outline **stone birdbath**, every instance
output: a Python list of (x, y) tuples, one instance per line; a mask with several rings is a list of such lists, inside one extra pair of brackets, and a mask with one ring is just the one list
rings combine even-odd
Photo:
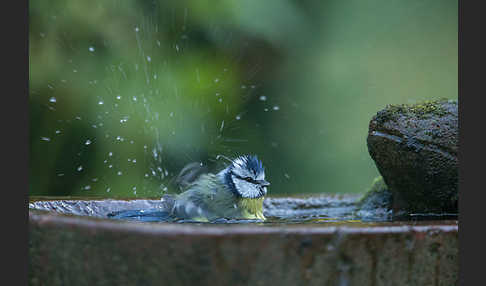
[(349, 195), (336, 196), (328, 195), (283, 198), (267, 197), (264, 203), (264, 213), (268, 220), (264, 222), (195, 223), (146, 222), (110, 219), (107, 214), (114, 211), (128, 209), (152, 209), (160, 207), (161, 199), (119, 200), (107, 198), (29, 198), (29, 285), (294, 285), (458, 285), (457, 154), (457, 131), (457, 102), (439, 101), (415, 106), (389, 106), (377, 114), (371, 121), (368, 142), (370, 153), (383, 177), (378, 178), (364, 197)]

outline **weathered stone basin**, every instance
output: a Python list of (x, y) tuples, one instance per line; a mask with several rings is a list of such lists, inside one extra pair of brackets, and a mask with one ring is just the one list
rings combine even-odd
[(296, 200), (288, 199), (267, 199), (266, 207), (271, 214), (271, 206), (277, 206), (281, 216), (293, 208), (312, 210), (327, 202), (327, 213), (336, 215), (335, 220), (325, 216), (302, 223), (279, 223), (275, 221), (267, 223), (225, 224), (182, 223), (148, 223), (105, 219), (106, 212), (119, 208), (155, 207), (158, 200), (95, 200), (43, 201), (31, 202), (29, 206), (29, 279), (31, 285), (456, 285), (458, 281), (458, 220), (382, 222), (362, 221), (349, 218), (355, 198), (347, 197), (324, 199), (311, 197)]

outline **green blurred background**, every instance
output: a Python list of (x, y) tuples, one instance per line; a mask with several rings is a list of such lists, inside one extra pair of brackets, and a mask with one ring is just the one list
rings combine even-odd
[(320, 193), (363, 193), (379, 173), (367, 151), (366, 141), (369, 119), (388, 104), (408, 103), (437, 98), (458, 99), (458, 4), (457, 0), (279, 1), (65, 1), (50, 1), (29, 1), (29, 23), (30, 195), (60, 195), (118, 197), (157, 197), (172, 189), (171, 179), (189, 162), (200, 162), (213, 172), (226, 163), (216, 155), (232, 157), (248, 153), (257, 154), (264, 162), (267, 177), (272, 184), (268, 193), (275, 195)]

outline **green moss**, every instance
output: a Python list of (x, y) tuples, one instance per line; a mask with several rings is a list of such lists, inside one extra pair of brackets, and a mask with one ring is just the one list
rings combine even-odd
[(392, 199), (392, 195), (388, 188), (388, 187), (384, 181), (382, 176), (377, 176), (373, 181), (371, 186), (361, 199), (360, 198), (359, 203), (360, 209), (364, 209), (369, 210), (379, 208), (391, 208)]
[(441, 117), (447, 115), (447, 110), (443, 106), (444, 103), (453, 103), (457, 104), (457, 101), (450, 100), (446, 99), (441, 99), (437, 100), (429, 100), (425, 101), (415, 104), (410, 104), (388, 105), (385, 109), (377, 113), (376, 119), (380, 121), (387, 121), (395, 119), (398, 119), (400, 115), (412, 114), (415, 118), (423, 119), (428, 117), (433, 116)]

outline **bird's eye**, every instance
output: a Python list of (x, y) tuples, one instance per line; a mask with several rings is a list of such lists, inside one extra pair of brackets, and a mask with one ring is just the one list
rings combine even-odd
[(257, 182), (251, 177), (246, 177), (236, 176), (239, 178), (248, 182), (256, 184), (255, 183)]
[(254, 178), (250, 177), (245, 177), (234, 174), (234, 176), (240, 179), (241, 180), (243, 180), (253, 184), (258, 184), (258, 183)]

